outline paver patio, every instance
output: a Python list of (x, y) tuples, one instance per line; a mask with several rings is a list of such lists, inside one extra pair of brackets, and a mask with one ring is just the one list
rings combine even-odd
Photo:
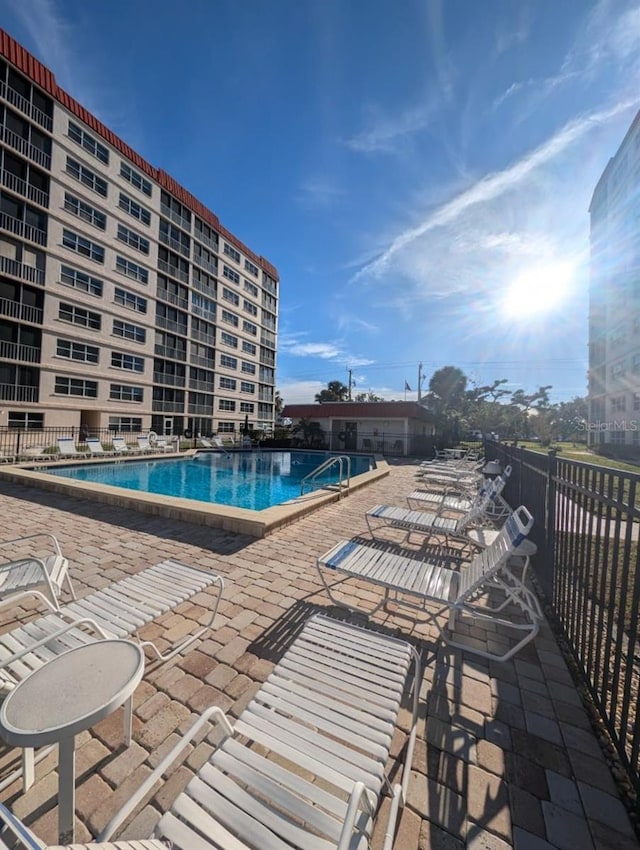
[[(402, 505), (415, 484), (416, 465), (397, 462), (387, 477), (260, 540), (0, 483), (1, 537), (6, 539), (44, 529), (55, 532), (71, 564), (71, 575), (79, 596), (169, 557), (213, 570), (224, 577), (226, 585), (214, 630), (199, 644), (169, 664), (149, 666), (136, 692), (132, 746), (124, 748), (121, 742), (122, 709), (79, 737), (77, 752), (76, 840), (85, 842), (97, 833), (186, 729), (195, 713), (213, 703), (237, 717), (310, 615), (318, 609), (335, 615), (316, 572), (315, 558), (340, 539), (366, 533), (365, 510), (377, 502)], [(550, 850), (614, 850), (639, 847), (608, 765), (550, 629), (545, 625), (537, 639), (511, 661), (501, 664), (443, 648), (430, 624), (381, 611), (371, 621), (371, 625), (412, 639), (422, 652), (421, 717), (407, 805), (401, 815), (395, 850)], [(56, 754), (38, 764), (36, 784), (24, 795), (19, 779), (0, 791), (0, 798), (45, 841), (57, 843)], [(192, 748), (125, 831), (124, 836), (149, 835), (152, 826), (208, 756), (215, 741), (212, 733)], [(202, 594), (148, 627), (143, 634), (155, 640), (171, 642), (203, 619), (207, 601)], [(0, 617), (1, 631), (36, 614), (33, 606), (5, 610)], [(19, 751), (0, 748), (0, 783), (19, 763)], [(408, 699), (391, 752), (395, 759), (402, 751), (410, 716)], [(376, 587), (351, 585), (364, 602), (379, 598)], [(490, 630), (464, 626), (471, 639), (494, 640)], [(372, 847), (380, 848), (383, 836), (376, 830)]]

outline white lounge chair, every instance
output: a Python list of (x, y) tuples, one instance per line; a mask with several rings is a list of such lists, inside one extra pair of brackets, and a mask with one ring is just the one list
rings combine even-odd
[(138, 450), (142, 453), (153, 453), (155, 450), (154, 446), (152, 446), (147, 435), (141, 435), (137, 437), (137, 444)]
[(129, 454), (133, 453), (126, 442), (124, 438), (120, 437), (112, 437), (112, 445), (113, 449), (116, 454)]
[(432, 509), (438, 512), (455, 512), (463, 513), (471, 509), (486, 492), (493, 492), (493, 500), (486, 512), (490, 520), (499, 520), (511, 514), (511, 508), (501, 494), (511, 473), (512, 469), (509, 464), (499, 476), (491, 482), (483, 478), (479, 488), (474, 494), (470, 491), (465, 495), (465, 491), (454, 485), (438, 490), (421, 489), (412, 491), (407, 497), (407, 503), (411, 509)]
[[(418, 654), (407, 642), (316, 614), (306, 624), (259, 691), (233, 724), (216, 705), (207, 709), (106, 826), (96, 843), (72, 845), (77, 850), (206, 850), (367, 850), (381, 793), (387, 789), (392, 799), (388, 807), (384, 850), (392, 848), (398, 813), (406, 801), (416, 734), (420, 678)], [(162, 777), (172, 774), (171, 766), (193, 737), (201, 736), (210, 721), (221, 727), (222, 741), (156, 826), (151, 840), (108, 843)], [(410, 731), (401, 775), (392, 787), (385, 771), (402, 698), (409, 680), (413, 691)], [(0, 815), (10, 836), (22, 842), (21, 847), (46, 850), (45, 845), (27, 843), (36, 837), (3, 806)]]
[(111, 456), (115, 453), (110, 451), (105, 450), (100, 440), (101, 439), (88, 437), (85, 441), (88, 448), (91, 456)]
[(77, 598), (69, 576), (69, 562), (63, 555), (57, 538), (49, 533), (44, 532), (0, 542), (0, 600), (5, 600), (25, 591), (38, 590), (43, 593), (54, 608), (59, 609), (58, 599), (65, 584), (73, 600)]
[[(517, 577), (509, 567), (510, 558), (518, 554), (518, 546), (524, 541), (533, 523), (530, 513), (522, 505), (510, 516), (494, 541), (485, 549), (476, 554), (466, 566), (458, 565), (455, 570), (446, 564), (452, 559), (422, 558), (390, 544), (366, 543), (354, 540), (342, 541), (317, 559), (318, 571), (332, 601), (337, 605), (350, 608), (346, 603), (336, 598), (333, 593), (335, 587), (350, 579), (370, 582), (384, 588), (383, 599), (367, 613), (372, 614), (392, 600), (399, 605), (423, 611), (436, 625), (442, 638), (448, 645), (464, 649), (494, 660), (503, 661), (513, 656), (538, 633), (542, 612), (536, 596), (525, 584), (530, 558), (525, 554), (522, 575)], [(525, 635), (502, 655), (456, 641), (441, 627), (436, 616), (448, 613), (450, 633), (454, 630), (456, 615), (464, 614), (509, 628)], [(515, 604), (526, 618), (524, 623), (503, 618), (499, 615), (511, 603)], [(486, 597), (488, 592), (497, 590), (504, 592), (504, 601), (492, 608)], [(330, 585), (325, 579), (329, 572), (343, 575)], [(430, 603), (439, 606), (434, 612), (429, 610)]]
[(173, 452), (176, 450), (173, 444), (167, 441), (165, 437), (157, 437), (153, 447), (157, 451), (168, 452), (166, 451)]
[(59, 456), (64, 458), (73, 457), (86, 458), (89, 454), (86, 452), (80, 451), (77, 446), (73, 437), (62, 437), (57, 439)]
[(13, 455), (9, 455), (5, 454), (2, 452), (0, 452), (0, 463), (11, 463), (15, 462), (17, 456)]

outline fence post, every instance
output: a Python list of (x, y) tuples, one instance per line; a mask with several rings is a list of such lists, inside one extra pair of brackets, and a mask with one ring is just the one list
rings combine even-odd
[(556, 510), (557, 488), (556, 484), (557, 470), (557, 453), (555, 449), (549, 449), (547, 459), (547, 477), (545, 523), (545, 577), (547, 586), (545, 592), (549, 600), (553, 600), (554, 594), (554, 560), (556, 525)]

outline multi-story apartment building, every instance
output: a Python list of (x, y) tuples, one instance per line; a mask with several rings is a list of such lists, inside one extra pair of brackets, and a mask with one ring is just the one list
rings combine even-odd
[(0, 411), (0, 425), (8, 428), (73, 427), (134, 431), (153, 429), (159, 433), (232, 432), (247, 422), (259, 430), (273, 427), (279, 279), (275, 267), (246, 247), (220, 224), (219, 218), (161, 169), (154, 168), (57, 85), (55, 75), (0, 29)]
[(589, 411), (588, 434), (590, 445), (606, 444), (622, 453), (640, 449), (640, 113), (638, 113), (615, 155), (610, 159), (594, 191), (590, 207), (591, 225), (591, 267), (589, 325)]

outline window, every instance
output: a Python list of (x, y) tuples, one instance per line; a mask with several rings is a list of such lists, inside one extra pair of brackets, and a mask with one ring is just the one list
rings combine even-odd
[[(259, 270), (257, 266), (245, 258), (244, 263), (244, 267), (246, 271), (247, 271), (256, 277), (258, 277)], [(257, 295), (257, 289), (256, 292)]]
[(152, 184), (138, 172), (131, 168), (128, 164), (121, 162), (120, 175), (132, 185), (150, 198), (152, 194)]
[(102, 296), (103, 288), (103, 281), (66, 265), (61, 265), (61, 271), (60, 278), (62, 283), (77, 289), (99, 297)]
[(256, 365), (245, 361), (242, 362), (241, 370), (243, 373), (250, 374), (255, 374), (256, 370)]
[(257, 326), (254, 324), (244, 319), (243, 324), (243, 330), (248, 333), (255, 336), (257, 335)]
[(623, 395), (615, 397), (612, 396), (610, 406), (611, 412), (618, 412), (626, 410), (626, 397)]
[(257, 297), (259, 291), (257, 286), (247, 280), (244, 280), (244, 291), (250, 294), (254, 297)]
[(146, 340), (146, 333), (145, 329), (123, 321), (114, 319), (113, 324), (113, 334), (116, 336), (128, 339), (140, 343), (144, 343)]
[(115, 286), (114, 295), (114, 299), (115, 303), (119, 304), (129, 309), (145, 314), (147, 311), (147, 300), (133, 293)]
[(114, 432), (135, 433), (141, 432), (142, 428), (142, 419), (138, 417), (109, 417), (109, 430)]
[(124, 194), (125, 193), (120, 192), (119, 199), (119, 207), (131, 216), (146, 225), (150, 225), (151, 219), (151, 212), (146, 208)]
[(126, 385), (114, 384), (110, 384), (110, 399), (119, 401), (142, 402), (144, 394), (143, 388)]
[(59, 319), (77, 325), (95, 330), (101, 329), (101, 317), (98, 313), (94, 313), (85, 309), (68, 304), (60, 303), (59, 308)]
[(125, 243), (131, 247), (145, 254), (149, 254), (150, 244), (148, 240), (121, 224), (118, 224), (117, 233), (117, 239)]
[(242, 381), (240, 385), (240, 391), (248, 393), (255, 393), (255, 384), (248, 382)]
[(91, 259), (92, 260), (99, 263), (104, 263), (105, 251), (103, 247), (69, 230), (64, 229), (62, 242), (65, 247)]
[(112, 352), (111, 363), (113, 367), (140, 373), (144, 372), (144, 359), (137, 356), (115, 352)]
[(57, 340), (56, 354), (61, 357), (81, 362), (93, 363), (97, 364), (99, 361), (99, 349), (98, 347), (62, 339)]
[(246, 402), (240, 402), (240, 412), (253, 414), (254, 410), (254, 404)]
[(218, 433), (233, 433), (235, 430), (235, 422), (218, 422)]
[(237, 327), (239, 323), (239, 318), (232, 313), (228, 311), (223, 309), (221, 315), (222, 321), (230, 324), (235, 327)]
[(31, 412), (8, 411), (8, 428), (20, 430), (40, 430), (44, 428), (44, 414)]
[(85, 130), (69, 120), (68, 133), (70, 138), (98, 159), (105, 164), (109, 164), (109, 153), (107, 148)]
[(226, 411), (236, 411), (236, 402), (231, 400), (225, 399), (219, 399), (218, 404), (218, 409)]
[(227, 368), (232, 369), (237, 369), (237, 359), (233, 357), (223, 354), (220, 358), (220, 365)]
[(251, 355), (255, 355), (257, 350), (256, 345), (248, 341), (243, 340), (242, 345), (242, 350), (243, 352)]
[(103, 197), (107, 197), (108, 191), (108, 186), (107, 181), (100, 177), (92, 171), (71, 157), (67, 156), (66, 165), (66, 172), (81, 183)]
[(98, 383), (94, 381), (56, 376), (55, 379), (54, 392), (58, 394), (93, 398), (97, 398), (97, 393)]
[(251, 302), (250, 302), (245, 299), (243, 303), (243, 308), (245, 312), (247, 312), (253, 316), (257, 316), (257, 306)]
[(223, 276), (232, 282), (238, 284), (240, 281), (240, 277), (238, 273), (234, 271), (226, 265), (223, 264)]
[(116, 256), (116, 270), (125, 275), (144, 284), (148, 284), (148, 270), (141, 266), (121, 256)]
[(235, 262), (240, 263), (241, 257), (240, 252), (238, 251), (226, 242), (224, 242), (224, 246), (223, 250), (226, 255), (232, 258)]
[(234, 336), (223, 331), (220, 335), (221, 342), (226, 345), (233, 348), (238, 348), (238, 338)]
[(85, 202), (69, 193), (65, 193), (65, 201), (64, 206), (65, 210), (94, 226), (102, 230), (106, 230), (106, 215)]
[(231, 290), (225, 287), (223, 287), (222, 295), (223, 299), (235, 305), (235, 306), (239, 306), (240, 298), (238, 294)]
[(235, 391), (237, 385), (235, 379), (224, 377), (219, 377), (219, 387), (222, 389), (231, 390)]

